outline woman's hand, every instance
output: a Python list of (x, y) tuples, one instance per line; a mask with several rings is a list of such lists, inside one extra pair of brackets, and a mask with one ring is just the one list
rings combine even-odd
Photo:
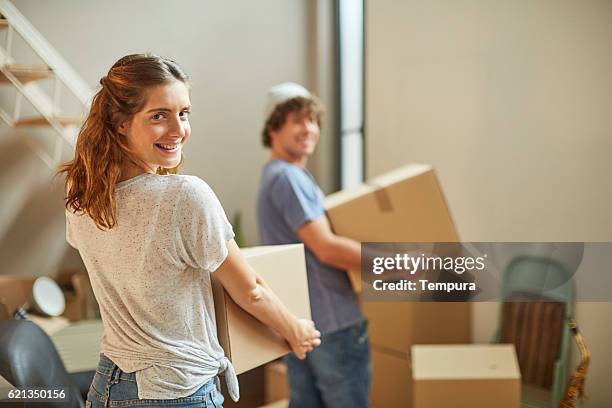
[(321, 337), (320, 332), (316, 329), (313, 321), (306, 319), (297, 319), (293, 332), (292, 339), (287, 339), (294, 354), (301, 360), (306, 357), (306, 353), (312, 351), (313, 349), (321, 344), (320, 336)]

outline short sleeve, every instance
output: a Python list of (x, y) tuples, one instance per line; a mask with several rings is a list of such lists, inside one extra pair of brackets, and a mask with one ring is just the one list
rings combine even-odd
[(67, 210), (66, 211), (65, 215), (66, 217), (66, 240), (70, 246), (71, 246), (76, 249), (78, 249), (75, 242), (73, 238), (73, 234), (72, 227), (70, 220), (71, 215), (69, 214)]
[(234, 236), (233, 230), (219, 201), (211, 188), (202, 180), (196, 177), (190, 177), (182, 190), (182, 197), (177, 202), (177, 208), (175, 208), (174, 221), (177, 227), (177, 238), (179, 242), (178, 248), (180, 256), (187, 265), (213, 273), (223, 262), (226, 258), (228, 253), (227, 244)]
[(320, 199), (317, 193), (316, 186), (313, 181), (306, 176), (292, 171), (283, 171), (277, 176), (272, 185), (271, 191), (275, 205), (281, 216), (294, 232), (306, 223), (324, 215), (324, 208)]

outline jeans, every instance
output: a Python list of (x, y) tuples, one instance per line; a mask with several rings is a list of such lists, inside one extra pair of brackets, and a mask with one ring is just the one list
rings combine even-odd
[(284, 358), (288, 368), (288, 376), (291, 393), (291, 398), (289, 408), (315, 408), (319, 407), (340, 408), (369, 408), (371, 373), (369, 343), (367, 331), (367, 323), (364, 321), (350, 327), (328, 334), (322, 335), (321, 345), (308, 354), (305, 360), (299, 360), (292, 353)]
[(180, 408), (185, 407), (222, 408), (224, 397), (217, 389), (213, 378), (191, 395), (183, 398), (162, 400), (144, 399), (138, 399), (138, 387), (136, 381), (136, 373), (124, 373), (107, 357), (101, 354), (99, 364), (87, 397), (86, 408), (111, 407), (169, 407)]

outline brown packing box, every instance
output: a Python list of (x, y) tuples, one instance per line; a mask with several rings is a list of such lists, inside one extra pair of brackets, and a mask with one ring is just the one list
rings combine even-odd
[(0, 303), (2, 303), (11, 317), (18, 308), (22, 306), (30, 300), (33, 285), (36, 278), (32, 277), (6, 276), (0, 276)]
[(477, 345), (414, 345), (412, 351), (412, 368), (414, 399), (413, 408), (436, 408), (440, 407), (469, 408), (519, 408), (521, 397), (521, 377), (514, 347), (509, 344)]
[(327, 215), (336, 233), (362, 242), (457, 242), (458, 237), (444, 197), (433, 169), (430, 165), (413, 164), (407, 165), (372, 179), (356, 188), (337, 192), (326, 197), (325, 204)]
[[(362, 242), (458, 242), (458, 236), (443, 194), (433, 169), (430, 165), (410, 164), (374, 178), (355, 188), (341, 191), (327, 196), (325, 202), (327, 216), (335, 233)], [(359, 271), (350, 271), (349, 276), (356, 291), (360, 291), (360, 282)]]
[[(234, 302), (212, 274), (212, 280), (218, 339), (226, 354), (233, 364), (237, 374), (239, 374), (274, 360), (290, 352), (288, 343), (269, 328), (242, 309)], [(299, 244), (255, 247), (242, 250), (248, 262), (257, 272), (291, 312), (301, 318), (310, 318), (310, 307), (303, 245)]]
[(410, 361), (408, 353), (401, 353), (383, 349), (372, 346), (371, 351), (372, 377), (371, 396), (372, 408), (410, 408), (412, 404), (412, 386)]
[(262, 406), (259, 408), (288, 408), (289, 406), (289, 399), (282, 399), (284, 400), (280, 400), (264, 405), (266, 406)]
[(240, 400), (237, 402), (233, 402), (230, 397), (226, 386), (225, 381), (221, 381), (221, 389), (225, 400), (223, 404), (223, 408), (249, 408), (261, 406), (265, 404), (264, 394), (265, 390), (265, 366), (261, 366), (238, 375), (238, 379), (240, 388)]
[(265, 402), (268, 404), (280, 400), (289, 398), (290, 394), (287, 373), (287, 366), (281, 361), (277, 361), (266, 365), (264, 369), (265, 387)]
[(369, 332), (371, 344), (397, 351), (408, 352), (413, 344), (438, 344), (471, 343), (470, 304), (464, 303), (410, 302), (363, 302), (362, 310), (369, 322)]
[[(325, 203), (328, 218), (333, 229), (337, 234), (363, 242), (458, 242), (458, 236), (443, 194), (433, 169), (430, 165), (413, 164), (404, 166), (375, 178), (356, 188), (343, 191), (328, 196)], [(413, 343), (469, 343), (471, 339), (471, 326), (470, 307), (468, 303), (369, 302), (363, 302), (362, 309), (370, 323), (369, 332), (372, 344), (403, 352), (408, 352)], [(360, 283), (359, 273), (350, 273), (353, 283)]]

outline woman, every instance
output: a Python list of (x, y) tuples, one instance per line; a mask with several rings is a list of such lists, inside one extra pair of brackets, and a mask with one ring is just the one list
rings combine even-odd
[(291, 314), (245, 261), (233, 240), (232, 229), (216, 196), (207, 184), (197, 177), (176, 174), (182, 159), (182, 147), (190, 135), (190, 94), (187, 76), (175, 62), (158, 56), (137, 54), (121, 58), (100, 81), (102, 87), (93, 99), (91, 109), (78, 137), (74, 159), (59, 169), (66, 174), (67, 241), (79, 251), (88, 271), (104, 324), (100, 363), (88, 395), (88, 406), (95, 407), (123, 403), (136, 406), (221, 406), (223, 398), (213, 380), (224, 370), (231, 399), (238, 400), (237, 377), (217, 341), (210, 278), (212, 272), (237, 304), (283, 336), (300, 359), (320, 343), (320, 334), (309, 320), (298, 319)]

